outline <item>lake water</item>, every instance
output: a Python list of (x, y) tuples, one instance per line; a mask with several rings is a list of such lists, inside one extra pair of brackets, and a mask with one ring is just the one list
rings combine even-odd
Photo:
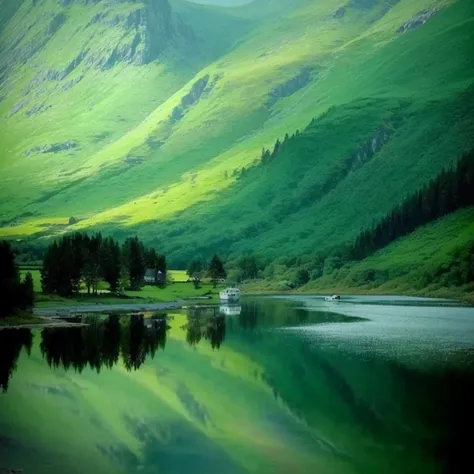
[(35, 330), (0, 331), (0, 468), (23, 469), (24, 474), (127, 473), (203, 474), (266, 473), (270, 474), (423, 473), (465, 472), (470, 462), (474, 405), (474, 309), (455, 307), (448, 302), (393, 298), (347, 298), (337, 303), (324, 302), (320, 298), (300, 297), (296, 298), (263, 298), (244, 300), (241, 307), (182, 310), (146, 321), (137, 316), (104, 316), (93, 319), (88, 327)]

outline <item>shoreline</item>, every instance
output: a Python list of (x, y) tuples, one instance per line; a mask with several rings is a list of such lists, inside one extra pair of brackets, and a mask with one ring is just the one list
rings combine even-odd
[[(64, 311), (63, 317), (78, 315), (85, 313), (89, 314), (94, 313), (121, 312), (141, 312), (160, 311), (172, 309), (181, 309), (186, 305), (186, 301), (175, 301), (177, 302), (158, 303), (137, 305), (136, 303), (132, 304), (110, 305), (106, 304), (100, 305), (65, 306), (56, 306), (48, 308), (34, 308), (31, 318), (36, 320), (28, 323), (27, 319), (24, 324), (12, 324), (0, 325), (0, 330), (11, 329), (38, 329), (56, 327), (82, 327), (88, 325), (83, 323), (75, 323), (62, 320), (58, 318), (58, 311)], [(39, 319), (45, 322), (36, 321)]]
[(377, 291), (377, 288), (372, 289), (354, 288), (343, 288), (296, 290), (282, 290), (264, 289), (260, 290), (254, 287), (251, 283), (247, 289), (245, 284), (241, 288), (246, 296), (318, 296), (322, 297), (334, 294), (342, 296), (370, 296), (387, 297), (410, 298), (419, 298), (437, 300), (448, 300), (457, 302), (463, 305), (474, 307), (474, 293), (470, 292), (453, 292), (446, 289), (446, 291), (438, 291), (434, 294), (429, 291), (409, 291), (398, 292), (387, 290)]
[[(143, 312), (175, 310), (194, 306), (187, 299), (167, 302), (138, 304), (136, 303), (80, 305), (74, 306), (68, 305), (34, 308), (32, 318), (44, 320), (44, 322), (37, 321), (29, 323), (25, 321), (25, 324), (0, 325), (0, 330), (9, 329), (38, 329), (52, 327), (83, 327), (87, 324), (69, 322), (58, 319), (58, 312), (65, 312), (64, 317), (83, 314), (117, 312)], [(355, 296), (362, 296), (388, 298), (392, 297), (399, 298), (418, 298), (426, 300), (455, 302), (463, 306), (474, 307), (474, 300), (469, 295), (443, 296), (426, 296), (421, 292), (410, 292), (403, 294), (392, 292), (386, 292), (380, 293), (369, 290), (356, 289), (340, 291), (325, 291), (271, 290), (249, 290), (245, 293), (245, 297), (269, 297), (273, 296), (286, 297), (322, 297), (336, 293), (346, 297)], [(197, 304), (196, 306), (218, 306), (219, 302), (208, 305)]]

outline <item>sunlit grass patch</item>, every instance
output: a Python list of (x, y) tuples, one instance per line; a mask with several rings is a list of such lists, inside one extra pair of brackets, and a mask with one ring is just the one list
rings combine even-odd
[(168, 270), (168, 274), (174, 282), (187, 282), (189, 278), (188, 274), (187, 274), (186, 270)]
[(47, 231), (54, 233), (63, 229), (69, 224), (69, 218), (61, 217), (46, 217), (42, 218), (36, 218), (31, 220), (27, 220), (22, 224), (5, 227), (0, 227), (0, 237), (11, 237), (31, 235)]

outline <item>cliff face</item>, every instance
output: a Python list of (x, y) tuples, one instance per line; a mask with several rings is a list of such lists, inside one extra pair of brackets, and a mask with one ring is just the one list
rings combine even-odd
[[(193, 30), (173, 11), (168, 0), (146, 0), (142, 2), (127, 0), (5, 0), (0, 6), (6, 10), (6, 16), (2, 18), (2, 40), (0, 44), (0, 68), (4, 70), (20, 63), (24, 64), (31, 60), (59, 35), (68, 41), (75, 42), (74, 55), (69, 58), (71, 67), (80, 62), (107, 70), (120, 62), (129, 62), (137, 65), (150, 63), (169, 53), (180, 56), (184, 59), (197, 54), (199, 49)], [(22, 24), (22, 28), (8, 28), (8, 21), (14, 17), (17, 24)]]
[[(200, 62), (200, 44), (193, 31), (172, 8), (169, 0), (0, 0), (0, 103), (6, 100), (8, 104), (7, 118), (14, 118), (38, 116), (54, 109), (53, 101), (85, 80), (97, 74), (105, 73), (117, 66), (134, 67), (151, 64), (162, 64), (172, 72), (176, 69), (174, 65), (178, 64), (184, 69), (193, 70), (192, 64)], [(95, 81), (101, 81), (97, 75)]]
[(185, 24), (179, 16), (173, 12), (168, 0), (146, 0), (144, 6), (135, 10), (126, 17), (124, 28), (135, 33), (130, 48), (128, 58), (139, 64), (144, 64), (149, 63), (157, 59), (169, 49), (174, 49), (181, 53), (188, 54), (193, 54), (197, 51), (195, 42), (196, 38), (191, 27)]

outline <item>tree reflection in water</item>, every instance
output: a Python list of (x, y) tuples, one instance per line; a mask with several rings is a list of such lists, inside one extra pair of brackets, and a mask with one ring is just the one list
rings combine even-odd
[(117, 364), (121, 353), (126, 370), (136, 370), (143, 364), (148, 356), (154, 357), (158, 348), (164, 349), (166, 342), (167, 321), (165, 316), (156, 316), (149, 320), (145, 320), (143, 315), (133, 315), (121, 318), (117, 315), (111, 315), (105, 319), (91, 317), (84, 321), (88, 325), (83, 327), (63, 328), (44, 328), (41, 334), (42, 338), (40, 348), (43, 355), (50, 367), (61, 367), (67, 370), (73, 368), (80, 373), (87, 366), (99, 372), (103, 366), (110, 368)]
[(209, 341), (213, 349), (219, 349), (222, 343), (225, 339), (226, 329), (226, 320), (224, 315), (219, 313), (219, 308), (215, 307), (208, 308), (188, 308), (188, 312), (187, 316), (188, 320), (187, 324), (182, 328), (186, 330), (186, 341), (191, 346), (197, 345), (201, 340), (203, 338)]
[(24, 348), (29, 355), (31, 351), (33, 337), (30, 329), (16, 329), (0, 330), (0, 388), (5, 392), (7, 391), (10, 378), (16, 368), (16, 365), (22, 349)]

